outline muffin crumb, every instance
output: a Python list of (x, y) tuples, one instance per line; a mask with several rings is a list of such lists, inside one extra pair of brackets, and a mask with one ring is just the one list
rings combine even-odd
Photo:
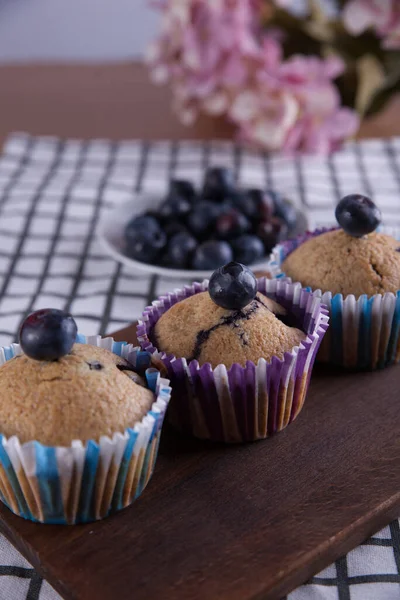
[(69, 446), (73, 440), (97, 440), (104, 435), (112, 436), (115, 432), (122, 432), (128, 427), (133, 427), (150, 409), (154, 399), (153, 392), (144, 387), (142, 378), (134, 372), (132, 366), (124, 359), (103, 348), (78, 343), (73, 346), (71, 353), (55, 361), (36, 361), (23, 354), (5, 362), (0, 369), (0, 432), (7, 437), (16, 435), (22, 443), (33, 440), (52, 446)]
[(361, 238), (355, 238), (338, 229), (311, 238), (302, 244), (287, 257), (282, 264), (282, 271), (294, 281), (300, 281), (303, 286), (309, 286), (314, 290), (319, 289), (323, 292), (329, 291), (333, 294), (342, 294), (346, 296), (353, 293), (356, 298), (364, 294), (370, 296), (387, 292), (396, 293), (400, 288), (400, 265), (399, 242), (390, 236), (380, 233), (371, 233)]
[(222, 363), (228, 368), (235, 363), (245, 366), (247, 360), (256, 363), (261, 357), (269, 361), (275, 356), (283, 358), (284, 353), (299, 345), (307, 336), (299, 329), (286, 324), (278, 317), (283, 317), (286, 312), (284, 308), (260, 293), (256, 297), (250, 304), (243, 309), (235, 311), (225, 309), (214, 304), (207, 292), (202, 292), (173, 305), (157, 322), (152, 333), (153, 341), (157, 340), (157, 348), (167, 354), (172, 354), (179, 358), (194, 359), (198, 360), (199, 364), (210, 363), (213, 368)]

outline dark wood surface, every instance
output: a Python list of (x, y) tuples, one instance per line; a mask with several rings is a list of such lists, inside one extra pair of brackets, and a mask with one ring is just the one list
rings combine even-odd
[[(398, 398), (400, 365), (377, 373), (349, 374), (323, 369), (314, 372), (305, 406), (298, 419), (283, 432), (268, 440), (252, 444), (226, 447), (180, 437), (168, 428), (163, 433), (159, 458), (153, 478), (140, 499), (133, 506), (101, 522), (83, 526), (46, 526), (33, 524), (13, 515), (4, 507), (0, 508), (0, 529), (67, 600), (159, 600), (267, 600), (278, 599), (385, 525), (400, 513), (400, 415)], [(131, 329), (119, 333), (118, 338), (133, 341), (135, 331)]]

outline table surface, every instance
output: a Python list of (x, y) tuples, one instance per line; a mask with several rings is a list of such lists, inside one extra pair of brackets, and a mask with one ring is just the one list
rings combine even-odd
[[(31, 133), (83, 138), (104, 137), (114, 139), (139, 138), (148, 139), (189, 139), (232, 138), (232, 128), (219, 120), (203, 117), (199, 119), (193, 127), (186, 127), (180, 124), (170, 107), (170, 93), (167, 87), (156, 87), (150, 81), (146, 67), (137, 62), (102, 65), (73, 65), (67, 64), (0, 66), (0, 144), (11, 131), (26, 131)], [(396, 97), (384, 113), (363, 123), (358, 137), (372, 137), (400, 135), (400, 97)]]
[[(318, 462), (319, 450), (316, 450), (314, 468), (307, 472), (307, 485), (299, 483), (298, 496), (306, 501), (295, 504), (291, 495), (293, 523), (285, 519), (284, 498), (275, 503), (276, 512), (271, 511), (269, 523), (285, 522), (288, 526), (283, 547), (278, 543), (269, 545), (275, 550), (268, 556), (269, 589), (265, 588), (266, 569), (263, 555), (253, 554), (246, 535), (245, 543), (233, 545), (227, 565), (235, 563), (236, 580), (225, 570), (224, 562), (211, 561), (215, 576), (208, 579), (200, 577), (201, 587), (189, 581), (183, 586), (181, 573), (176, 571), (180, 558), (190, 572), (190, 554), (181, 555), (178, 561), (164, 562), (162, 571), (169, 583), (169, 597), (197, 597), (210, 585), (230, 581), (232, 598), (249, 589), (246, 565), (252, 565), (251, 591), (254, 598), (275, 598), (303, 581), (341, 553), (345, 553), (399, 513), (398, 444), (386, 444), (399, 412), (392, 402), (399, 382), (394, 369), (388, 371), (384, 386), (380, 385), (381, 373), (370, 380), (365, 374), (365, 392), (371, 399), (379, 398), (381, 427), (366, 414), (362, 456), (371, 459), (364, 462), (353, 446), (354, 437), (334, 428), (339, 413), (355, 419), (362, 408), (360, 393), (347, 411), (343, 404), (343, 390), (348, 391), (348, 380), (333, 377), (331, 386), (316, 376), (306, 410), (327, 427), (327, 439), (344, 438), (350, 446), (349, 454), (327, 455), (327, 462)], [(20, 66), (0, 66), (0, 145), (11, 131), (22, 130), (32, 133), (91, 139), (94, 137), (160, 139), (211, 139), (232, 137), (232, 129), (226, 123), (201, 117), (194, 127), (184, 128), (170, 110), (170, 94), (167, 88), (156, 88), (150, 83), (145, 68), (137, 63), (111, 65), (20, 65)], [(109, 559), (116, 549), (137, 549), (135, 559), (143, 565), (142, 580), (144, 598), (147, 584), (157, 596), (161, 579), (147, 570), (154, 555), (154, 543), (141, 529), (126, 528), (123, 522), (132, 509), (87, 529), (54, 532), (53, 528), (39, 528), (10, 514), (0, 505), (1, 529), (34, 565), (68, 598), (92, 598), (93, 590), (80, 566), (90, 557), (90, 567), (100, 574), (96, 581), (97, 598), (123, 597), (118, 595), (135, 583), (134, 570), (125, 568), (124, 560), (116, 577), (104, 566), (114, 563)], [(200, 573), (209, 572), (210, 562), (207, 551), (229, 552), (225, 547), (216, 548), (211, 536), (207, 543), (209, 509), (203, 510), (200, 505), (205, 499), (190, 493), (190, 486), (201, 485), (208, 453), (191, 441), (183, 454), (173, 445), (163, 444), (157, 476), (148, 489), (148, 503), (138, 502), (139, 521), (146, 525), (146, 511), (156, 509), (161, 490), (167, 489), (171, 520), (160, 522), (156, 547), (160, 557), (170, 555), (170, 539), (178, 539), (174, 552), (185, 552), (185, 531), (178, 517), (185, 514), (192, 523), (198, 514), (204, 515), (202, 563), (197, 565)], [(238, 493), (245, 483), (237, 479), (239, 471), (231, 472), (227, 482), (218, 480), (218, 470), (229, 467), (224, 449), (215, 449), (213, 468), (214, 469), (215, 495), (226, 485), (238, 500), (227, 515), (217, 501), (216, 508), (221, 511), (221, 523), (242, 536), (241, 522), (247, 527), (249, 518)], [(384, 113), (362, 124), (359, 137), (400, 136), (400, 98), (395, 99)], [(329, 387), (336, 400), (329, 405), (329, 423), (316, 406)], [(251, 458), (257, 447), (249, 446), (240, 462), (248, 461), (246, 473), (262, 465)], [(309, 438), (306, 419), (300, 419), (292, 434), (299, 440)], [(280, 460), (290, 438), (284, 433), (272, 441)], [(317, 487), (321, 465), (329, 471), (329, 487)], [(251, 524), (260, 545), (266, 537), (257, 518)], [(88, 552), (94, 538), (104, 551), (97, 554)], [(293, 468), (301, 467), (302, 453), (288, 462)], [(264, 514), (262, 490), (258, 490), (259, 514)], [(188, 477), (188, 464), (196, 464), (196, 477)], [(66, 559), (59, 550), (67, 546), (67, 535), (69, 550)], [(272, 494), (281, 494), (282, 485), (273, 487)], [(289, 558), (288, 567), (282, 570), (282, 557)], [(196, 498), (193, 506), (187, 505), (184, 498)], [(110, 534), (111, 546), (100, 544)], [(311, 529), (301, 538), (305, 522)], [(111, 524), (120, 523), (117, 535)], [(171, 464), (177, 474), (171, 479)], [(269, 469), (269, 456), (263, 467)], [(279, 482), (280, 468), (274, 474)], [(335, 520), (331, 519), (333, 506), (335, 509)], [(144, 549), (142, 539), (150, 542)], [(375, 477), (367, 477), (372, 468)], [(343, 488), (348, 494), (343, 502)], [(368, 490), (365, 482), (372, 482)]]

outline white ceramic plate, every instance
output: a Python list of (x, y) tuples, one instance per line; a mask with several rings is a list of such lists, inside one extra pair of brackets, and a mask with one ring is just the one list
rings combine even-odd
[[(102, 218), (97, 231), (98, 239), (107, 253), (132, 271), (156, 274), (164, 277), (176, 279), (199, 280), (210, 277), (212, 271), (204, 270), (172, 269), (140, 262), (125, 255), (123, 251), (124, 245), (124, 230), (128, 222), (135, 216), (147, 211), (156, 209), (161, 203), (163, 199), (160, 192), (156, 193), (145, 192), (134, 195), (131, 200), (108, 211)], [(306, 231), (308, 223), (304, 212), (298, 211), (297, 226), (292, 236)], [(262, 270), (266, 263), (266, 259), (250, 267), (254, 270)]]

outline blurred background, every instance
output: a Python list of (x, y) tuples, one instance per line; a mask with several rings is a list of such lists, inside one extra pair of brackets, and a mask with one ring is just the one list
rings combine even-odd
[[(177, 90), (181, 83), (171, 74), (182, 58), (175, 60), (168, 53), (174, 39), (183, 57), (186, 51), (179, 36), (179, 18), (189, 24), (181, 15), (175, 22), (148, 0), (116, 0), (112, 3), (93, 0), (0, 0), (0, 143), (12, 130), (25, 130), (35, 134), (50, 134), (81, 137), (140, 138), (230, 138), (237, 133), (245, 140), (273, 150), (281, 149), (282, 141), (272, 144), (271, 127), (242, 127), (236, 105), (217, 113), (215, 104), (211, 107), (195, 98), (196, 120), (193, 115), (193, 105), (183, 104)], [(392, 125), (388, 119), (380, 119), (384, 107), (389, 110), (396, 92), (400, 87), (400, 78), (396, 69), (398, 52), (381, 52), (379, 35), (371, 35), (371, 28), (360, 36), (358, 30), (353, 44), (348, 44), (352, 31), (343, 39), (343, 23), (334, 22), (340, 3), (335, 0), (259, 0), (260, 12), (257, 20), (262, 30), (281, 30), (294, 42), (291, 48), (284, 44), (285, 59), (294, 53), (339, 57), (346, 65), (346, 76), (337, 81), (345, 107), (356, 108), (362, 119), (361, 137), (392, 134)], [(335, 142), (331, 143), (324, 134), (324, 143), (289, 142), (303, 150), (316, 152), (334, 149)], [(325, 72), (322, 76), (319, 97), (327, 93), (332, 96), (331, 74)], [(352, 134), (357, 128), (355, 123), (349, 121), (347, 112), (347, 122), (340, 121), (341, 139)], [(366, 11), (370, 3), (361, 0), (348, 0), (345, 6)], [(184, 11), (193, 3), (159, 2), (158, 7), (180, 7), (176, 10)], [(168, 78), (168, 86), (155, 87), (150, 83), (149, 66), (152, 79)], [(141, 62), (151, 44), (153, 48), (153, 60), (147, 67)], [(182, 81), (186, 93), (195, 91), (187, 73)], [(367, 21), (349, 13), (347, 24)], [(237, 23), (244, 33), (246, 16), (243, 12)], [(376, 89), (380, 92), (372, 107), (374, 114), (371, 120), (369, 113)], [(384, 6), (391, 4), (391, 0), (384, 0), (379, 6), (385, 19)], [(310, 6), (317, 7), (310, 16), (303, 18)], [(299, 66), (292, 63), (288, 67), (294, 75)], [(199, 31), (200, 22), (192, 21), (193, 31)], [(313, 84), (311, 80), (300, 83), (301, 89)], [(239, 62), (244, 55), (243, 47), (238, 54)], [(335, 122), (327, 127), (333, 130), (338, 129)], [(206, 23), (206, 36), (213, 34)], [(337, 38), (334, 44), (331, 38), (332, 30)], [(260, 108), (259, 116), (264, 118), (265, 110)], [(167, 43), (161, 39), (167, 31)], [(259, 98), (269, 94), (257, 92)], [(210, 74), (219, 76), (212, 68)], [(272, 128), (276, 132), (276, 122)]]
[(149, 7), (147, 0), (114, 0), (110, 2), (100, 2), (96, 0), (70, 0), (66, 2), (62, 0), (0, 0), (0, 61), (4, 63), (17, 62), (46, 61), (109, 61), (140, 57), (146, 46), (156, 34), (160, 15)]

